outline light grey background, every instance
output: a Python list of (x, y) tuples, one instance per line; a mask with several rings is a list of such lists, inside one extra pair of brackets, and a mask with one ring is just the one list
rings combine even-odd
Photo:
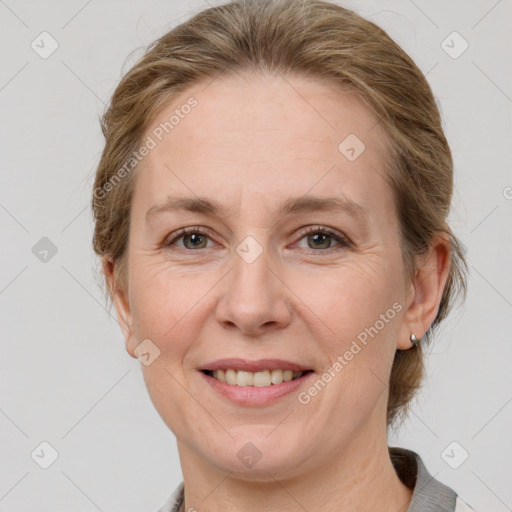
[[(122, 74), (140, 53), (127, 56), (209, 4), (205, 1), (83, 0), (45, 2), (0, 0), (0, 119), (1, 161), (0, 216), (2, 239), (0, 286), (1, 330), (0, 373), (0, 511), (154, 511), (182, 479), (174, 438), (154, 409), (145, 389), (139, 362), (126, 354), (120, 329), (104, 309), (103, 295), (94, 276), (95, 260), (91, 247), (92, 225), (89, 203), (94, 169), (103, 146), (98, 118)], [(512, 419), (512, 268), (512, 209), (511, 138), (512, 76), (512, 1), (383, 0), (342, 2), (384, 28), (410, 54), (427, 76), (439, 101), (455, 160), (456, 190), (451, 220), (456, 233), (468, 247), (471, 272), (467, 305), (448, 321), (428, 358), (428, 380), (406, 424), (390, 444), (408, 447), (420, 453), (432, 475), (455, 489), (463, 499), (480, 512), (512, 510), (512, 440), (510, 435)], [(48, 469), (42, 469), (30, 455), (45, 440), (60, 454)], [(455, 60), (440, 45), (455, 30), (469, 43), (469, 48)], [(30, 45), (45, 30), (58, 42), (58, 49), (45, 60)], [(44, 263), (31, 250), (42, 237), (50, 238), (58, 252)], [(457, 470), (450, 467), (442, 453), (454, 440), (459, 444), (449, 453), (453, 461), (468, 451), (469, 457)], [(447, 43), (459, 49), (462, 40), (450, 38)]]

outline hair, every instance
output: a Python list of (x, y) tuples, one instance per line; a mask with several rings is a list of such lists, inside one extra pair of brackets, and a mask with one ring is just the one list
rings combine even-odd
[(127, 284), (126, 265), (130, 215), (136, 165), (131, 172), (126, 172), (126, 163), (141, 145), (143, 136), (153, 118), (181, 92), (198, 82), (245, 72), (294, 75), (334, 85), (341, 93), (353, 93), (373, 111), (387, 136), (386, 178), (392, 187), (399, 223), (401, 251), (406, 275), (411, 278), (416, 274), (416, 257), (426, 253), (435, 235), (440, 235), (449, 242), (450, 270), (435, 319), (420, 343), (410, 350), (396, 350), (390, 377), (387, 416), (388, 428), (402, 422), (424, 376), (424, 342), (430, 342), (434, 332), (453, 306), (457, 298), (465, 299), (467, 266), (464, 246), (454, 235), (447, 222), (453, 191), (453, 165), (451, 152), (443, 131), (440, 113), (431, 89), (425, 77), (409, 56), (379, 27), (350, 10), (324, 0), (238, 0), (203, 10), (154, 41), (120, 81), (101, 120), (105, 144), (96, 172), (92, 204), (95, 226), (93, 238), (93, 250), (112, 267), (114, 280), (106, 279), (107, 302), (116, 289), (125, 293)]

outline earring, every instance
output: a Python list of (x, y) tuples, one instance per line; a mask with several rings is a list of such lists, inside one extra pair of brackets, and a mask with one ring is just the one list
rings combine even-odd
[(419, 343), (420, 339), (417, 338), (414, 334), (415, 333), (411, 333), (410, 338), (412, 345), (412, 347), (414, 347)]

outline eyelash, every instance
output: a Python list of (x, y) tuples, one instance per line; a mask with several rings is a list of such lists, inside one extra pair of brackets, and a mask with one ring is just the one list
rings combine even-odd
[[(331, 252), (331, 249), (335, 250), (337, 249), (342, 250), (351, 247), (351, 244), (346, 237), (322, 226), (310, 226), (301, 231), (299, 241), (311, 234), (315, 233), (327, 235), (335, 240), (340, 246), (336, 246), (318, 250), (308, 248), (308, 250), (315, 252)], [(169, 247), (181, 238), (187, 235), (196, 234), (210, 238), (209, 233), (203, 229), (197, 226), (193, 226), (185, 228), (178, 231), (170, 241), (166, 241), (167, 237), (161, 245), (165, 248)], [(192, 249), (184, 248), (179, 248), (179, 249), (190, 252), (195, 251)]]

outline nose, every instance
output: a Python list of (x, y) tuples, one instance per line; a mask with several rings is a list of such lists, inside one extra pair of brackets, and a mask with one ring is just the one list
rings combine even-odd
[(291, 321), (292, 317), (289, 298), (292, 294), (279, 274), (279, 265), (272, 263), (268, 249), (264, 248), (257, 258), (252, 261), (244, 257), (243, 252), (233, 252), (233, 267), (224, 280), (221, 298), (217, 304), (216, 313), (217, 320), (225, 329), (238, 330), (245, 335), (257, 337), (274, 330), (286, 327)]

